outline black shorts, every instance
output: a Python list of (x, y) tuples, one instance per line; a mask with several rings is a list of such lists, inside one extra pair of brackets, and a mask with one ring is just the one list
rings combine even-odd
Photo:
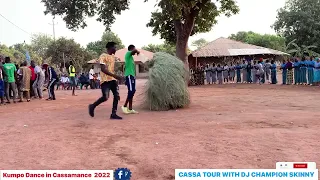
[(69, 78), (70, 80), (70, 85), (72, 86), (76, 86), (76, 81), (75, 77), (71, 77)]
[(130, 75), (128, 76), (126, 76), (126, 80), (125, 81), (127, 82), (125, 82), (128, 89), (128, 97), (129, 99), (133, 97), (135, 93), (136, 89), (136, 81), (134, 76)]
[(101, 86), (102, 96), (108, 98), (111, 90), (114, 96), (115, 97), (119, 98), (119, 88), (118, 84), (116, 80), (111, 80), (113, 81), (107, 81), (102, 83)]

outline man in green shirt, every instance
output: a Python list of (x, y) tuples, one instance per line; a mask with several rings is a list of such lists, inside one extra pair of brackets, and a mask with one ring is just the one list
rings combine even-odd
[(6, 57), (5, 60), (5, 64), (3, 66), (4, 71), (6, 75), (5, 81), (6, 95), (7, 103), (10, 103), (10, 94), (9, 92), (10, 86), (13, 92), (13, 102), (16, 103), (16, 87), (15, 80), (17, 76), (17, 70), (15, 64), (11, 63), (10, 57)]
[[(134, 45), (129, 45), (128, 50), (128, 51), (125, 55), (125, 68), (124, 72), (126, 85), (128, 88), (128, 95), (124, 105), (122, 108), (123, 113), (128, 114), (137, 114), (138, 112), (132, 109), (133, 97), (135, 93), (136, 89), (135, 74), (135, 64), (133, 56), (136, 54), (139, 55), (140, 53), (135, 47)], [(127, 107), (128, 105), (129, 103), (129, 107)]]

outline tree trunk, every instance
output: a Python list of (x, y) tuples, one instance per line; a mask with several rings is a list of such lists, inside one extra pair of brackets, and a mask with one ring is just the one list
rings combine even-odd
[(187, 84), (189, 83), (190, 77), (189, 70), (189, 66), (187, 52), (188, 42), (189, 36), (185, 36), (182, 35), (178, 36), (177, 35), (176, 50), (176, 56), (184, 62), (184, 64), (186, 71), (186, 75), (185, 79)]

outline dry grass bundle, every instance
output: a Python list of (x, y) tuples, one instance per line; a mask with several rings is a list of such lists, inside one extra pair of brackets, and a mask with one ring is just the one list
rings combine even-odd
[(150, 62), (149, 77), (147, 84), (146, 83), (145, 101), (144, 105), (149, 109), (155, 111), (160, 111), (180, 108), (188, 106), (190, 102), (189, 92), (188, 91), (186, 81), (185, 83), (186, 70), (182, 61), (176, 57), (166, 53), (160, 52), (154, 54), (153, 58)]

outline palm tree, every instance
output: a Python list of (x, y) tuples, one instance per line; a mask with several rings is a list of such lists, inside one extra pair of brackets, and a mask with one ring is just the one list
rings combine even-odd
[(292, 56), (301, 57), (305, 55), (312, 56), (319, 56), (320, 54), (312, 50), (313, 49), (317, 48), (318, 47), (314, 45), (310, 45), (308, 46), (304, 45), (300, 46), (295, 43), (296, 39), (294, 39), (294, 40), (288, 43), (285, 48), (287, 53), (291, 54)]

